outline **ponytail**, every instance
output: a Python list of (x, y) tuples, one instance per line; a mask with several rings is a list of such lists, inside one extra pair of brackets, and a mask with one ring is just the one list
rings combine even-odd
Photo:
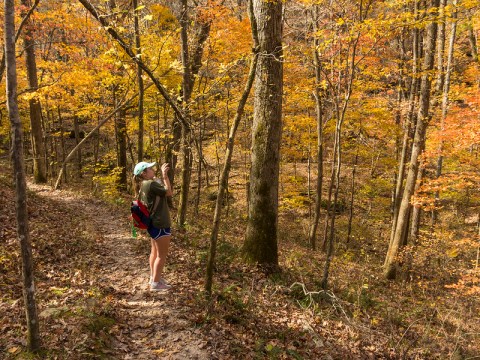
[(133, 183), (134, 196), (138, 197), (139, 196), (140, 188), (142, 180), (143, 180), (141, 176), (135, 175), (133, 175), (133, 179), (132, 183)]

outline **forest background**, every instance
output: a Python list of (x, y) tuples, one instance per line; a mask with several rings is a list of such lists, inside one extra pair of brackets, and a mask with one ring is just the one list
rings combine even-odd
[[(212, 326), (222, 330), (225, 345), (219, 358), (319, 358), (329, 353), (334, 358), (479, 358), (480, 326), (479, 214), (480, 210), (480, 59), (478, 53), (479, 1), (292, 1), (280, 2), (244, 1), (41, 1), (16, 0), (17, 50), (18, 104), (23, 133), (24, 169), (32, 182), (94, 195), (104, 201), (105, 208), (125, 219), (132, 196), (132, 167), (138, 160), (169, 162), (176, 195), (172, 205), (177, 238), (191, 258), (199, 296), (194, 298), (193, 324), (211, 336)], [(30, 327), (21, 316), (20, 249), (6, 198), (13, 200), (13, 170), (7, 162), (14, 132), (6, 106), (0, 107), (0, 142), (3, 194), (0, 260), (2, 283), (2, 350), (10, 357), (26, 355), (17, 339)], [(65, 246), (65, 235), (37, 236), (49, 226), (35, 193), (30, 193), (29, 212), (33, 219), (31, 244), (39, 283), (37, 291), (39, 312), (44, 314), (43, 333), (62, 324), (73, 326), (71, 313), (42, 313), (68, 297), (71, 279), (60, 279), (53, 289), (50, 280), (53, 263), (66, 266), (64, 256), (51, 251), (52, 246)], [(107, 302), (98, 301), (103, 322), (87, 329), (93, 336), (108, 334), (116, 319)], [(85, 344), (91, 357), (109, 354), (113, 340)], [(272, 105), (261, 91), (261, 80), (268, 77), (270, 87), (281, 99)], [(48, 336), (42, 341), (52, 354), (62, 354), (61, 345)], [(105, 289), (96, 290), (82, 295), (104, 300)], [(272, 12), (271, 23), (261, 17), (262, 2)], [(258, 158), (279, 166), (257, 168)], [(275, 118), (259, 122), (259, 109)], [(263, 47), (280, 39), (282, 45), (268, 51)], [(74, 319), (87, 319), (91, 314), (76, 312)], [(132, 239), (134, 251), (146, 251)], [(5, 82), (5, 63), (2, 59), (1, 76)], [(18, 314), (6, 321), (8, 312)], [(81, 256), (90, 256), (86, 246)], [(130, 231), (127, 219), (122, 225)]]

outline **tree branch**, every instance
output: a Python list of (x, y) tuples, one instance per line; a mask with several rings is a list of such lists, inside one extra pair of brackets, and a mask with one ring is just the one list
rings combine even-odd
[(189, 123), (183, 113), (177, 105), (175, 101), (171, 98), (166, 89), (155, 76), (152, 71), (134, 52), (113, 28), (109, 24), (105, 16), (100, 16), (88, 0), (78, 0), (85, 8), (104, 28), (111, 36), (122, 48), (125, 52), (150, 78), (163, 97), (172, 108), (183, 125), (189, 130), (191, 128)]
[[(28, 11), (25, 16), (22, 20), (19, 26), (15, 35), (15, 42), (17, 41), (26, 22), (27, 22), (31, 15), (38, 5), (40, 0), (35, 0), (34, 4), (32, 6)], [(0, 82), (3, 77), (5, 70), (6, 65), (5, 60), (5, 51), (3, 47), (2, 57), (0, 65)]]
[[(54, 186), (55, 191), (59, 187), (61, 178), (63, 174), (63, 171), (67, 163), (74, 155), (81, 146), (102, 126), (109, 120), (121, 109), (138, 95), (138, 93), (136, 93), (128, 99), (124, 100), (101, 121), (91, 132), (86, 135), (84, 139), (82, 139), (68, 155), (63, 162), (61, 168)], [(145, 86), (145, 90), (152, 86), (150, 85), (146, 87)]]

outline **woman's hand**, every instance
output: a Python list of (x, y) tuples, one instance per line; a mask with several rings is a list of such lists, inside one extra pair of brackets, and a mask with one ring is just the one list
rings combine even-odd
[(169, 165), (168, 163), (164, 163), (161, 167), (162, 177), (163, 175), (163, 181), (165, 185), (166, 191), (167, 189), (166, 196), (172, 196), (173, 193), (169, 178), (168, 177), (168, 172), (170, 169)]
[(169, 165), (168, 163), (164, 163), (163, 165), (162, 163), (161, 170), (163, 178), (168, 177)]

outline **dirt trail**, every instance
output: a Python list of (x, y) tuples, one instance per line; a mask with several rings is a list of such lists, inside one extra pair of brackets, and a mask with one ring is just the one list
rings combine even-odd
[[(125, 216), (104, 211), (99, 215), (99, 203), (72, 191), (62, 190), (52, 191), (50, 187), (29, 184), (29, 188), (40, 196), (64, 203), (76, 213), (80, 213), (87, 218), (90, 223), (85, 229), (92, 229), (96, 232), (97, 240), (103, 249), (101, 259), (95, 269), (97, 279), (113, 298), (117, 307), (115, 310), (117, 322), (110, 332), (113, 338), (112, 359), (211, 359), (206, 341), (200, 332), (188, 318), (189, 310), (188, 304), (197, 291), (200, 284), (189, 281), (189, 274), (182, 272), (182, 262), (186, 261), (185, 255), (173, 238), (166, 274), (166, 278), (173, 286), (168, 292), (151, 292), (148, 288), (148, 251), (140, 255), (134, 249), (135, 241), (150, 241), (146, 238), (132, 239)], [(141, 247), (147, 249), (147, 245)]]

